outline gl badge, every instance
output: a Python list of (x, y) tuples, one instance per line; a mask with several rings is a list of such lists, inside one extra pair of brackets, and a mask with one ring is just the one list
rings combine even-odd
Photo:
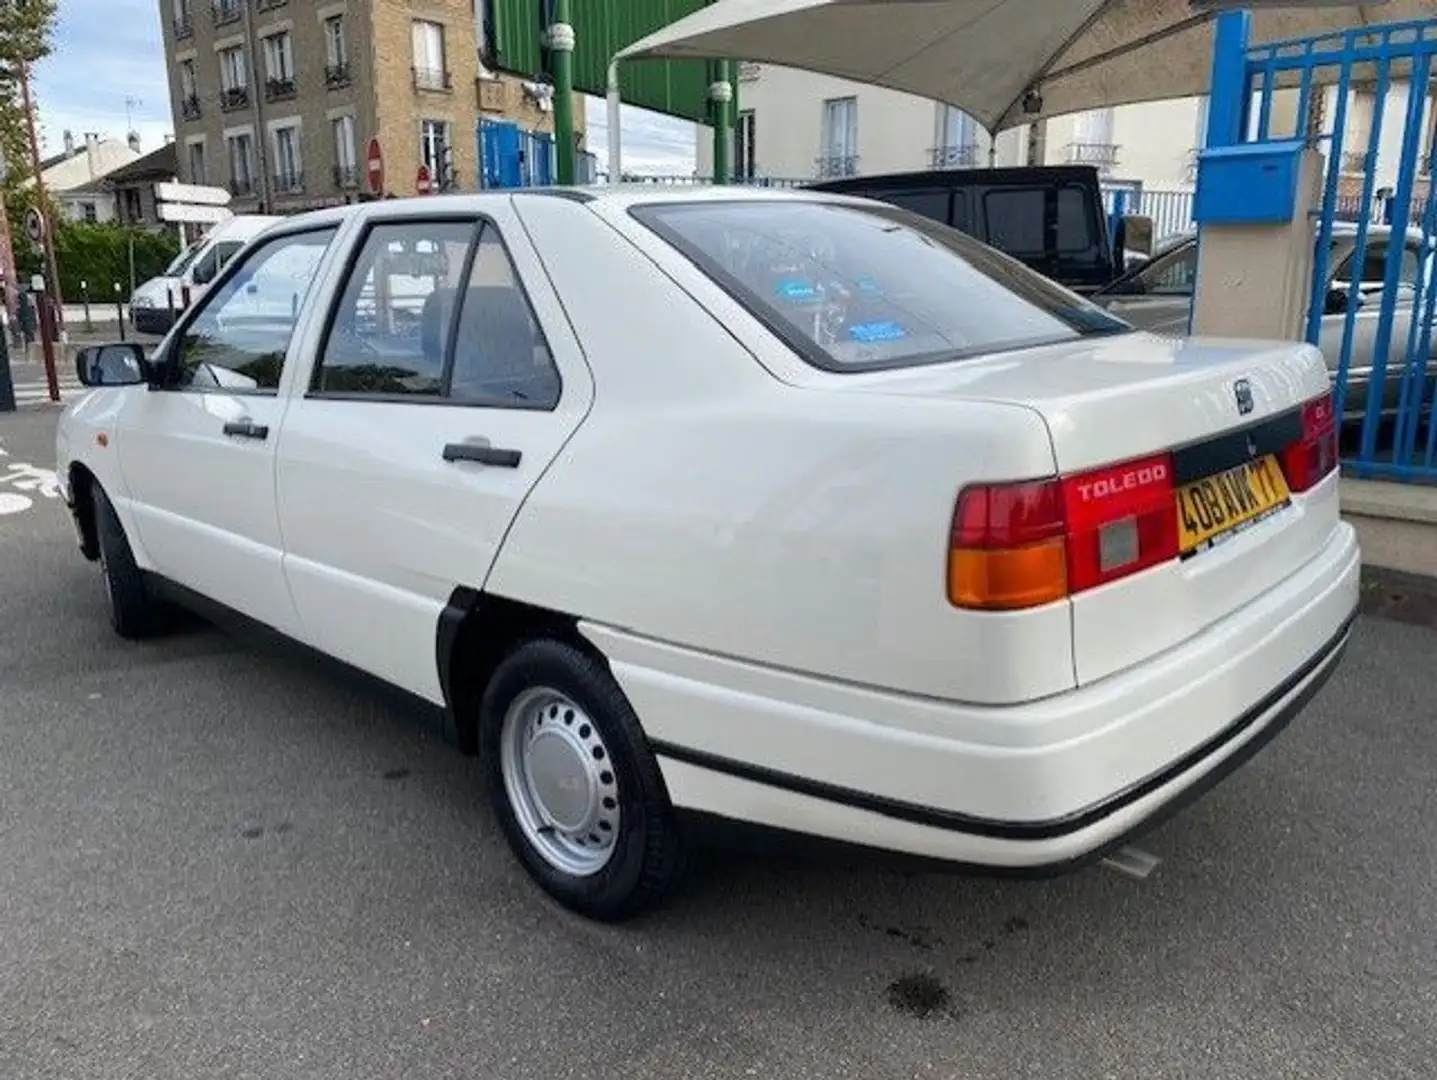
[(1254, 408), (1254, 400), (1250, 382), (1244, 378), (1236, 381), (1233, 385), (1233, 390), (1239, 415), (1246, 415), (1252, 412)]

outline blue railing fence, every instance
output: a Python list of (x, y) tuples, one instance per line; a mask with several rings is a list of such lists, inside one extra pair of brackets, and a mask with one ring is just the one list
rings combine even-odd
[[(484, 189), (551, 185), (555, 182), (557, 171), (556, 151), (553, 133), (522, 128), (516, 121), (481, 117), (476, 128), (476, 154), (478, 162), (479, 186)], [(597, 160), (591, 152), (580, 152), (576, 161), (576, 182), (581, 184), (597, 182)]]
[[(1433, 422), (1437, 377), (1432, 334), (1437, 295), (1431, 271), (1437, 240), (1437, 187), (1428, 171), (1433, 149), (1429, 118), (1437, 41), (1437, 18), (1357, 27), (1323, 35), (1249, 44), (1244, 16), (1223, 15), (1231, 32), (1219, 31), (1212, 101), (1232, 103), (1220, 122), (1254, 144), (1302, 139), (1322, 150), (1326, 160), (1320, 205), (1314, 221), (1314, 264), (1305, 329), (1306, 340), (1322, 349), (1332, 375), (1335, 407), (1346, 423), (1344, 465), (1351, 475), (1437, 483), (1437, 426)], [(1395, 184), (1379, 186), (1376, 169), (1351, 170), (1352, 161), (1376, 162), (1395, 125), (1402, 132)], [(1278, 93), (1297, 93), (1296, 109), (1277, 108)], [(1355, 123), (1357, 107), (1371, 116), (1368, 123)]]

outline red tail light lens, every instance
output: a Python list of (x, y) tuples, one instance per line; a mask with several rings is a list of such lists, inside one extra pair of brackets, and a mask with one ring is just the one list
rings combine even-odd
[(1095, 587), (1169, 560), (1178, 556), (1177, 520), (1175, 508), (1172, 459), (1170, 454), (1162, 454), (1066, 478), (1063, 485), (1067, 529), (1070, 588), (1075, 592)]
[(1059, 479), (965, 488), (955, 510), (948, 566), (949, 601), (962, 608), (1008, 610), (1038, 606), (1122, 578), (1177, 556), (1177, 529), (1170, 455), (1162, 454)]
[(1298, 441), (1285, 448), (1282, 453), (1282, 465), (1290, 490), (1296, 494), (1309, 490), (1335, 470), (1338, 464), (1338, 433), (1331, 394), (1327, 393), (1303, 405), (1301, 409), (1301, 435)]

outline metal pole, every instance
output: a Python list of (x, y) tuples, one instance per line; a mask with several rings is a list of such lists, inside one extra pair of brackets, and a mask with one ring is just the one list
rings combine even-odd
[(715, 78), (709, 88), (709, 97), (712, 104), (714, 143), (714, 184), (728, 184), (732, 178), (731, 158), (732, 138), (730, 107), (733, 95), (731, 82), (729, 78), (729, 60), (715, 62)]
[(120, 341), (125, 343), (126, 339), (125, 317), (124, 313), (121, 289), (121, 284), (116, 281), (113, 285), (117, 315)]
[(82, 299), (84, 310), (84, 317), (85, 329), (87, 333), (93, 333), (93, 324), (91, 316), (90, 304), (90, 300), (88, 292), (88, 282), (82, 279), (81, 284)]
[(610, 61), (607, 78), (607, 122), (608, 168), (609, 184), (621, 183), (622, 175), (621, 99), (618, 70), (618, 60)]
[(554, 83), (554, 126), (556, 146), (556, 178), (559, 185), (572, 185), (575, 179), (576, 153), (573, 110), (573, 51), (575, 47), (575, 35), (570, 20), (570, 0), (554, 0), (554, 22), (548, 29), (548, 45), (551, 52), (552, 75)]
[[(48, 201), (42, 173), (42, 166), (30, 89), (28, 63), (22, 59), (19, 63), (22, 104), (26, 114), (29, 144), (38, 210), (46, 220), (43, 242), (49, 281), (49, 294), (53, 297), (59, 317), (59, 325), (63, 330), (63, 300), (54, 245), (53, 222), (49, 221), (46, 209)], [(55, 379), (52, 356), (47, 362), (47, 378), (53, 383)], [(58, 389), (52, 400), (58, 401)]]
[(51, 402), (57, 403), (61, 400), (58, 382), (55, 352), (55, 333), (57, 325), (54, 300), (47, 292), (41, 292), (38, 298), (37, 315), (46, 375), (48, 395)]
[(254, 22), (250, 12), (250, 5), (247, 1), (240, 4), (243, 19), (247, 73), (247, 88), (252, 96), (251, 103), (255, 124), (254, 139), (258, 165), (261, 173), (260, 194), (260, 212), (266, 214), (274, 213), (269, 168), (259, 63)]

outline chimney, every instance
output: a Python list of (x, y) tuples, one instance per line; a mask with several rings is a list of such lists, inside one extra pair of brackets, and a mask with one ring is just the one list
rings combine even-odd
[(130, 149), (137, 154), (141, 152), (141, 139), (137, 132), (132, 131), (128, 134), (127, 143)]
[(64, 152), (66, 157), (73, 157), (76, 152), (74, 133), (67, 128), (63, 133), (63, 140)]
[(99, 137), (97, 133), (85, 133), (85, 143), (89, 178), (93, 181), (96, 177)]

